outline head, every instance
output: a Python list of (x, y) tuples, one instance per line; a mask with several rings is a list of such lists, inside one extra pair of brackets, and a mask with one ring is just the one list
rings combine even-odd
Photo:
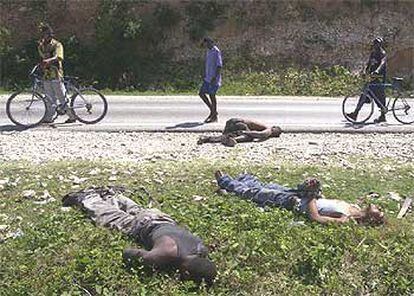
[(279, 137), (282, 132), (282, 129), (278, 126), (272, 126), (271, 129), (271, 136), (274, 137)]
[(377, 50), (382, 48), (384, 45), (384, 39), (382, 37), (378, 37), (374, 39), (372, 44), (373, 48)]
[(207, 36), (205, 36), (202, 40), (201, 44), (202, 46), (207, 48), (210, 49), (214, 46), (215, 43), (212, 38), (211, 38)]
[(186, 257), (181, 264), (180, 268), (182, 279), (187, 280), (192, 280), (197, 283), (201, 283), (203, 279), (209, 287), (211, 286), (216, 276), (217, 272), (215, 264), (207, 258), (203, 258), (195, 255), (191, 255)]
[(383, 225), (386, 221), (384, 214), (376, 205), (370, 204), (364, 210), (364, 216), (363, 216), (361, 221), (364, 223), (374, 226)]
[(320, 181), (314, 177), (310, 177), (306, 179), (303, 183), (299, 184), (297, 189), (307, 197), (314, 198), (319, 198), (322, 190)]
[(41, 36), (41, 38), (46, 41), (50, 41), (53, 38), (54, 34), (52, 27), (48, 24), (44, 23), (42, 23), (39, 25), (39, 29)]

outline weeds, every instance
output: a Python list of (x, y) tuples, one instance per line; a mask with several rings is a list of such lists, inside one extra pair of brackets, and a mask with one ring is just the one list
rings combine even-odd
[[(403, 220), (395, 220), (397, 203), (384, 197), (371, 201), (383, 207), (390, 218), (387, 226), (376, 228), (350, 224), (343, 226), (324, 226), (311, 222), (305, 217), (280, 209), (261, 209), (232, 195), (220, 196), (214, 193), (216, 186), (212, 175), (218, 165), (196, 161), (188, 163), (163, 162), (154, 164), (124, 165), (88, 162), (50, 163), (38, 167), (24, 163), (0, 165), (0, 179), (8, 179), (0, 192), (1, 224), (8, 225), (12, 229), (21, 228), (23, 236), (0, 243), (2, 280), (0, 290), (6, 295), (43, 294), (81, 295), (86, 291), (99, 295), (198, 295), (202, 294), (223, 295), (263, 295), (334, 294), (347, 295), (364, 294), (387, 295), (406, 295), (413, 292), (414, 236), (412, 229), (413, 218), (411, 213)], [(123, 184), (133, 188), (144, 186), (157, 202), (158, 207), (202, 237), (212, 250), (211, 255), (219, 268), (219, 278), (211, 290), (199, 289), (189, 282), (180, 282), (175, 273), (163, 273), (146, 269), (139, 265), (130, 268), (123, 265), (121, 258), (122, 249), (134, 242), (117, 232), (94, 226), (84, 214), (77, 210), (62, 211), (60, 199), (66, 192), (93, 185), (104, 185), (110, 183)], [(390, 191), (396, 191), (403, 196), (412, 196), (414, 192), (410, 175), (412, 168), (409, 164), (392, 173), (380, 172), (387, 182), (378, 182), (377, 174), (368, 174), (365, 169), (349, 175), (349, 170), (325, 167), (295, 167), (286, 164), (276, 172), (271, 166), (247, 168), (265, 181), (276, 181), (293, 187), (307, 174), (318, 175), (326, 185), (325, 195), (353, 201), (371, 191), (379, 192), (381, 196)], [(43, 205), (33, 203), (46, 190), (57, 200)], [(244, 169), (233, 163), (226, 163), (219, 166), (234, 175)], [(147, 197), (138, 191), (131, 198), (143, 205), (147, 204)], [(37, 192), (35, 196), (23, 197), (22, 191), (31, 189)]]

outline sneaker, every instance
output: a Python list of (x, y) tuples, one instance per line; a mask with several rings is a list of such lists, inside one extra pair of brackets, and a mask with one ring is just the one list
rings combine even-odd
[(75, 205), (76, 205), (80, 202), (75, 194), (67, 194), (67, 195), (63, 197), (62, 202), (63, 207), (69, 207)]
[(385, 115), (381, 115), (376, 119), (375, 118), (374, 123), (379, 123), (386, 122), (386, 120)]
[(72, 123), (76, 122), (76, 119), (74, 118), (69, 118), (63, 123), (67, 124), (65, 123)]
[(346, 116), (354, 121), (356, 121), (357, 117), (357, 113), (353, 112), (349, 113), (346, 113)]
[(49, 124), (54, 123), (54, 120), (52, 119), (46, 119), (42, 121), (42, 124)]

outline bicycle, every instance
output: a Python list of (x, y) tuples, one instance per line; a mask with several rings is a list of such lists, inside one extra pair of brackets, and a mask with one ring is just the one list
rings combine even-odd
[(8, 99), (6, 105), (6, 113), (10, 120), (16, 125), (28, 128), (34, 127), (40, 125), (44, 121), (47, 114), (48, 108), (53, 108), (54, 114), (53, 121), (57, 116), (66, 114), (67, 110), (70, 109), (78, 121), (87, 124), (93, 124), (97, 123), (103, 119), (107, 113), (108, 105), (106, 98), (99, 91), (92, 87), (80, 87), (77, 81), (78, 77), (65, 76), (63, 80), (66, 90), (64, 104), (50, 104), (54, 101), (43, 91), (43, 79), (42, 79), (40, 66), (38, 63), (30, 72), (29, 77), (32, 81), (32, 87), (28, 90), (19, 90), (13, 93)]
[[(392, 83), (372, 82), (372, 81), (365, 83), (361, 91), (353, 95), (346, 96), (342, 103), (342, 113), (346, 120), (355, 124), (362, 124), (370, 119), (374, 112), (375, 102), (385, 114), (392, 111), (395, 118), (398, 122), (405, 124), (410, 124), (414, 122), (414, 97), (402, 93), (401, 84), (404, 78), (394, 77), (392, 79)], [(370, 87), (383, 87), (384, 89), (391, 89), (393, 92), (393, 96), (389, 98), (387, 103), (385, 105), (381, 103), (375, 93)], [(356, 119), (349, 117), (349, 114), (355, 111), (361, 98), (366, 100), (360, 102), (361, 106), (360, 110)], [(371, 75), (369, 80), (381, 78), (379, 76)], [(391, 101), (393, 101), (392, 106)]]

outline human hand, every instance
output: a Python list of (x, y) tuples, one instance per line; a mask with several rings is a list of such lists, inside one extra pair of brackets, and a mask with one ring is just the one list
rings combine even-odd
[(215, 85), (217, 80), (216, 77), (213, 77), (211, 80), (210, 84), (213, 85)]

